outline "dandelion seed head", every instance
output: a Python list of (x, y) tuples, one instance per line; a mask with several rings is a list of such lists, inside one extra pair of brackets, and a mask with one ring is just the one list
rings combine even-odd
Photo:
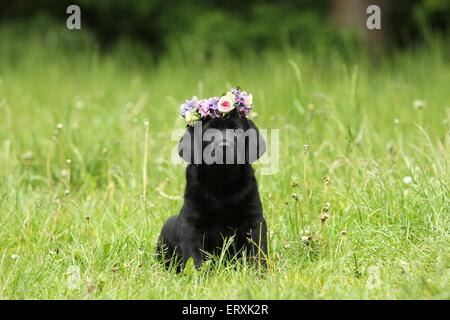
[(418, 110), (419, 110), (423, 109), (426, 105), (426, 102), (422, 100), (421, 100), (418, 99), (413, 101), (413, 107)]
[(308, 235), (302, 235), (301, 237), (301, 241), (305, 243), (307, 243), (312, 240), (312, 236)]
[(322, 213), (321, 216), (321, 218), (320, 218), (322, 222), (325, 222), (329, 217), (330, 216), (326, 213)]
[(291, 178), (291, 186), (294, 190), (295, 189), (298, 187), (298, 181), (297, 176), (296, 178), (295, 176)]
[(406, 184), (411, 184), (413, 180), (411, 176), (406, 176), (403, 178), (403, 182)]
[(304, 144), (303, 148), (304, 150), (304, 154), (308, 154), (309, 150), (310, 150), (310, 146), (308, 144)]

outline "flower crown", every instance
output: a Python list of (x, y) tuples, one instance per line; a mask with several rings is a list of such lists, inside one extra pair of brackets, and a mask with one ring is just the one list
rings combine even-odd
[(243, 91), (238, 87), (236, 87), (218, 97), (213, 97), (199, 100), (195, 95), (191, 100), (188, 100), (180, 106), (180, 114), (186, 121), (188, 125), (193, 126), (195, 122), (203, 119), (221, 117), (227, 117), (233, 114), (237, 114), (240, 118), (242, 116), (247, 117), (250, 112), (253, 108), (253, 95)]

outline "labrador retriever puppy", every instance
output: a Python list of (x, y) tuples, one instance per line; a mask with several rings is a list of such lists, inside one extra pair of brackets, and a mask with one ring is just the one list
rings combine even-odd
[(259, 266), (265, 267), (267, 254), (266, 225), (255, 176), (251, 163), (257, 160), (265, 151), (265, 142), (254, 123), (245, 117), (234, 116), (226, 118), (212, 118), (198, 121), (194, 127), (189, 126), (178, 146), (181, 157), (189, 163), (186, 169), (186, 183), (183, 205), (179, 214), (169, 218), (164, 225), (159, 237), (157, 247), (157, 255), (168, 266), (175, 261), (180, 262), (178, 272), (183, 268), (190, 257), (192, 257), (195, 267), (200, 269), (206, 253), (219, 254), (224, 246), (225, 239), (232, 240), (232, 244), (228, 248), (227, 254), (241, 256), (245, 250), (246, 257)]

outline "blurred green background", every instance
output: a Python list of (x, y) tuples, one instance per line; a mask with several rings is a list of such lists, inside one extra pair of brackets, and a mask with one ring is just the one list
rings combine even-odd
[[(69, 31), (66, 27), (68, 1), (4, 1), (0, 1), (0, 299), (115, 299), (433, 299), (450, 299), (450, 110), (448, 85), (450, 81), (449, 0), (380, 1), (370, 0), (232, 1), (75, 1), (81, 8), (81, 30)], [(172, 132), (187, 125), (178, 112), (180, 103), (193, 95), (205, 97), (219, 94), (236, 84), (253, 93), (259, 128), (280, 129), (279, 172), (269, 177), (261, 174), (262, 163), (255, 164), (260, 194), (269, 231), (269, 272), (264, 278), (246, 264), (234, 266), (226, 261), (202, 272), (180, 275), (167, 273), (154, 257), (156, 241), (165, 219), (180, 210), (185, 183), (184, 168), (170, 162), (178, 139), (171, 139)], [(366, 27), (367, 8), (371, 3), (381, 6), (382, 30), (369, 31)], [(331, 204), (328, 220), (322, 224), (321, 215), (325, 201)], [(371, 270), (380, 275), (380, 284), (372, 285)], [(324, 177), (331, 178), (331, 185), (324, 184)]]
[[(152, 0), (80, 1), (21, 0), (0, 2), (0, 20), (2, 25), (24, 25), (24, 29), (31, 25), (36, 30), (49, 30), (57, 26), (65, 26), (66, 8), (71, 4), (80, 5), (82, 14), (82, 29), (90, 31), (102, 47), (106, 48), (120, 39), (131, 39), (150, 47), (156, 58), (166, 51), (202, 52), (207, 55), (223, 50), (237, 54), (250, 50), (259, 51), (269, 48), (295, 47), (305, 51), (314, 52), (336, 48), (344, 52), (352, 45), (365, 47), (378, 52), (380, 48), (409, 47), (421, 42), (432, 32), (444, 33), (448, 31), (450, 12), (450, 0), (403, 0), (397, 1), (381, 0), (285, 0), (279, 1), (257, 0), (248, 1), (230, 0), (226, 1), (210, 0), (195, 1), (191, 0)], [(364, 24), (367, 18), (366, 9), (369, 4), (376, 4), (380, 6), (382, 14), (382, 30), (368, 31)]]

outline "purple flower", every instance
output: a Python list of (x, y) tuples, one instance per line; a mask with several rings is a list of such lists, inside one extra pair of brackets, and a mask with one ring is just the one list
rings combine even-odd
[(241, 115), (247, 116), (253, 108), (252, 95), (247, 93), (246, 91), (241, 91), (241, 89), (237, 88), (232, 88), (231, 91), (234, 96), (235, 100), (235, 105), (237, 109)]
[(180, 106), (180, 108), (179, 112), (182, 117), (185, 118), (187, 110), (188, 111), (193, 110), (197, 110), (198, 108), (198, 100), (196, 96), (195, 96), (190, 100), (186, 100), (186, 102)]
[(218, 109), (217, 105), (218, 99), (217, 97), (213, 97), (208, 99), (207, 100), (206, 102), (210, 110), (216, 110)]
[(218, 100), (218, 98), (217, 97), (213, 97), (206, 100), (206, 103), (208, 107), (210, 112), (210, 116), (213, 118), (221, 116), (218, 110), (218, 104), (217, 106)]
[(244, 108), (242, 108), (242, 113), (246, 116), (248, 115), (253, 108), (253, 98), (252, 94), (248, 94), (247, 92), (243, 92), (242, 96), (243, 100)]
[(199, 100), (195, 95), (191, 100), (186, 100), (180, 107), (179, 114), (191, 125), (196, 121), (210, 117), (211, 118), (221, 117), (232, 112), (236, 109), (238, 114), (241, 116), (248, 116), (253, 107), (253, 97), (245, 91), (242, 91), (239, 87), (235, 87), (219, 98), (220, 97), (213, 97), (206, 99)]

